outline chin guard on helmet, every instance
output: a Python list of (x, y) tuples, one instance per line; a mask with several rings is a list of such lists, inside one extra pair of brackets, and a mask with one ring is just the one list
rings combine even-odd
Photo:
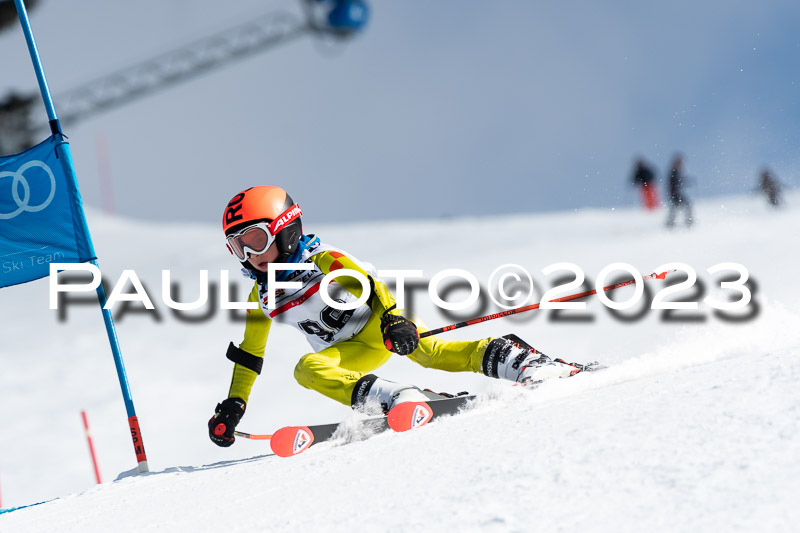
[(303, 235), (299, 217), (296, 221), (289, 224), (280, 231), (276, 237), (276, 239), (279, 255), (275, 262), (284, 263), (298, 248), (300, 239)]

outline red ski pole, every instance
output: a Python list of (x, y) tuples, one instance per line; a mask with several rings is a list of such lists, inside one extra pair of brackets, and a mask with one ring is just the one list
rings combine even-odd
[[(426, 337), (472, 325), (529, 311), (540, 308), (541, 303), (537, 303), (530, 305), (508, 310), (453, 324), (436, 329), (420, 333), (420, 338)], [(596, 289), (592, 290), (562, 297), (551, 300), (548, 302), (564, 302), (578, 299), (598, 293)], [(601, 288), (605, 292), (633, 284), (637, 281), (635, 279), (631, 279)], [(665, 279), (667, 274), (676, 270), (669, 270), (661, 273), (654, 273), (642, 277), (643, 280), (648, 279)]]
[(270, 440), (273, 435), (261, 434), (252, 434), (238, 431), (234, 431), (234, 435), (244, 438), (254, 440)]

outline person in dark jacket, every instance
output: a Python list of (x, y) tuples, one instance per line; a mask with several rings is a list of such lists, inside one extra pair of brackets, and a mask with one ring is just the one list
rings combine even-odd
[(684, 166), (683, 156), (679, 154), (674, 157), (671, 166), (668, 181), (669, 214), (667, 218), (666, 225), (669, 229), (674, 226), (678, 210), (684, 210), (686, 227), (690, 227), (694, 222), (694, 218), (691, 204), (684, 191), (685, 184), (687, 186), (688, 178), (684, 175), (683, 164)]
[(641, 157), (636, 160), (632, 181), (632, 185), (640, 187), (643, 206), (649, 210), (655, 210), (659, 205), (659, 201), (654, 171)]
[(770, 170), (766, 168), (762, 170), (759, 181), (759, 190), (764, 193), (767, 197), (769, 204), (774, 207), (779, 207), (782, 203), (780, 182), (771, 175)]

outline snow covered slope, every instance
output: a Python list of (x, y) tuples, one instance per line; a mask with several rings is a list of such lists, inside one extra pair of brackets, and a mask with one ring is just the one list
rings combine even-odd
[[(305, 528), (337, 532), (363, 528), (390, 531), (459, 530), (502, 531), (793, 530), (800, 514), (794, 502), (800, 485), (800, 286), (795, 273), (800, 197), (793, 195), (783, 211), (769, 211), (760, 198), (729, 198), (698, 204), (698, 227), (668, 232), (662, 228), (664, 214), (625, 209), (523, 216), (326, 226), (306, 229), (384, 269), (424, 269), (426, 278), (445, 268), (465, 268), (485, 285), (493, 269), (508, 262), (526, 266), (537, 282), (551, 281), (540, 270), (553, 262), (575, 262), (592, 279), (608, 263), (627, 262), (646, 272), (669, 261), (693, 265), (708, 294), (720, 295), (707, 268), (729, 260), (746, 265), (757, 285), (750, 319), (725, 320), (704, 306), (669, 322), (656, 310), (623, 322), (592, 298), (583, 321), (556, 320), (542, 311), (450, 332), (448, 338), (469, 339), (515, 332), (548, 354), (578, 361), (601, 360), (611, 368), (525, 391), (483, 377), (425, 370), (398, 356), (378, 371), (380, 376), (436, 389), (488, 393), (471, 411), (407, 434), (384, 434), (346, 447), (326, 442), (291, 460), (274, 457), (265, 443), (239, 440), (231, 449), (219, 449), (207, 440), (205, 423), (227, 391), (231, 365), (223, 356), (228, 340), (239, 342), (243, 328), (224, 312), (194, 324), (176, 319), (160, 300), (160, 270), (170, 268), (183, 289), (182, 301), (196, 297), (198, 269), (208, 269), (214, 281), (220, 269), (230, 269), (243, 294), (249, 284), (238, 276), (215, 226), (162, 225), (90, 216), (90, 222), (104, 275), (114, 282), (123, 269), (133, 268), (144, 281), (159, 313), (129, 313), (118, 322), (119, 334), (153, 474), (114, 478), (135, 467), (120, 393), (98, 310), (91, 306), (70, 306), (62, 323), (48, 307), (47, 280), (2, 290), (0, 314), (4, 332), (0, 353), (0, 486), (4, 508), (58, 498), (52, 502), (0, 515), (0, 532), (145, 530), (242, 531)], [(352, 416), (349, 410), (295, 384), (291, 372), (299, 356), (309, 351), (300, 335), (287, 328), (272, 328), (266, 361), (240, 429), (267, 433), (283, 425), (328, 422)], [(79, 409), (88, 410), (105, 484), (95, 487), (80, 420)], [(431, 327), (452, 323), (418, 291), (413, 309)]]

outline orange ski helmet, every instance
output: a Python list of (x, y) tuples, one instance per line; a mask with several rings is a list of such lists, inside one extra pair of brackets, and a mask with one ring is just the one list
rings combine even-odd
[(257, 186), (245, 190), (234, 196), (226, 206), (223, 216), (223, 229), (228, 240), (228, 248), (247, 268), (251, 268), (244, 249), (236, 246), (236, 237), (244, 234), (245, 230), (255, 226), (265, 231), (269, 237), (263, 250), (254, 250), (249, 246), (251, 252), (262, 253), (274, 240), (277, 244), (279, 254), (276, 262), (285, 262), (297, 249), (302, 233), (301, 212), (299, 207), (283, 188), (272, 186)]

